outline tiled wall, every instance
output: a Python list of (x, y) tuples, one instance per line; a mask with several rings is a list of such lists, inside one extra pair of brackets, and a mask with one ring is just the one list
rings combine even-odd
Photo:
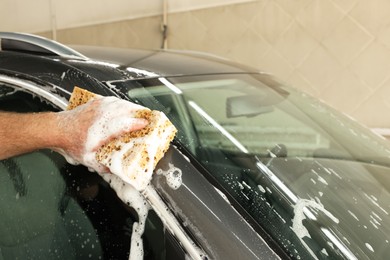
[[(245, 63), (272, 73), (297, 87), (321, 99), (370, 127), (381, 127), (390, 128), (390, 118), (387, 114), (390, 109), (390, 0), (259, 0), (252, 2), (172, 14), (168, 16), (169, 30), (168, 47), (174, 49), (184, 49), (210, 52), (240, 62)], [(143, 48), (160, 48), (162, 43), (160, 29), (161, 17), (150, 17), (139, 19), (58, 31), (57, 39), (64, 43), (70, 43)]]

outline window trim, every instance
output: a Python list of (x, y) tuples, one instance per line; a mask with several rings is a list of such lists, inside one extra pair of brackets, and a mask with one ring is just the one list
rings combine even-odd
[(30, 93), (44, 98), (63, 110), (66, 110), (68, 103), (65, 99), (60, 97), (60, 96), (45, 90), (41, 88), (36, 84), (30, 81), (22, 80), (15, 77), (12, 77), (0, 74), (0, 82), (2, 82), (10, 84), (17, 89), (21, 90), (22, 91), (26, 91)]

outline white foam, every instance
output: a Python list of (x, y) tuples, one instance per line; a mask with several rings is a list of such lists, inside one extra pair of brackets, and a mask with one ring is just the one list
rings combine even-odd
[(191, 258), (195, 260), (208, 259), (202, 250), (196, 246), (196, 245), (188, 235), (183, 229), (175, 217), (162, 201), (160, 197), (152, 186), (149, 186), (145, 189), (144, 194), (148, 199), (151, 203), (155, 212), (160, 218), (164, 224), (164, 225), (171, 233), (175, 235), (187, 252)]
[(259, 190), (263, 193), (266, 193), (266, 191), (262, 185), (258, 185)]
[(134, 222), (131, 238), (131, 249), (129, 259), (134, 260), (139, 259), (143, 259), (143, 243), (142, 236), (144, 231), (145, 225), (146, 220), (150, 206), (142, 194), (131, 185), (126, 183), (122, 181), (119, 177), (112, 174), (103, 174), (102, 176), (110, 185), (116, 192), (119, 198), (129, 206), (133, 208), (138, 214), (139, 222)]
[(181, 169), (174, 166), (173, 164), (169, 163), (169, 169), (165, 171), (161, 169), (157, 169), (156, 171), (156, 175), (157, 174), (165, 176), (167, 183), (169, 187), (175, 190), (179, 188), (181, 186), (182, 182), (182, 173)]
[(85, 146), (85, 151), (83, 160), (83, 164), (100, 173), (104, 173), (104, 169), (96, 159), (95, 149), (101, 145), (102, 140), (107, 140), (114, 135), (117, 134), (118, 129), (122, 129), (125, 130), (130, 127), (139, 120), (134, 118), (137, 110), (146, 109), (142, 106), (113, 97), (106, 97), (101, 100), (102, 104), (99, 112), (99, 116), (92, 126), (89, 129)]
[(225, 201), (231, 205), (231, 204), (227, 197), (222, 191), (215, 187), (214, 188), (218, 193)]
[(366, 247), (371, 251), (374, 252), (374, 251), (373, 247), (368, 243), (365, 243)]
[[(121, 148), (117, 151), (113, 151), (106, 159), (102, 159), (102, 163), (108, 167), (111, 172), (121, 177), (121, 179), (133, 185), (137, 190), (144, 190), (149, 183), (152, 177), (154, 168), (156, 155), (161, 144), (166, 142), (171, 134), (175, 131), (175, 127), (172, 124), (159, 133), (157, 129), (152, 129), (148, 135), (144, 137), (136, 137), (131, 139), (128, 143), (119, 142), (117, 143)], [(133, 153), (133, 158), (125, 163), (123, 162), (124, 155), (133, 149), (137, 146), (145, 145), (147, 149), (147, 156), (149, 160), (146, 167), (140, 167), (140, 161), (144, 160), (145, 155), (140, 153)], [(163, 125), (168, 119), (163, 113), (159, 112), (157, 125)], [(169, 181), (174, 181), (174, 178), (170, 178)], [(176, 184), (177, 188), (181, 184)], [(178, 171), (172, 171), (173, 174)]]
[(317, 201), (305, 199), (301, 199), (299, 198), (296, 203), (294, 207), (294, 217), (292, 220), (292, 226), (291, 228), (298, 237), (302, 242), (302, 243), (315, 258), (316, 258), (313, 252), (304, 241), (303, 238), (306, 237), (312, 238), (304, 225), (302, 221), (308, 217), (314, 220), (315, 217), (308, 208), (312, 208), (322, 212), (336, 223), (339, 223), (339, 221), (333, 214), (326, 210), (319, 200)]

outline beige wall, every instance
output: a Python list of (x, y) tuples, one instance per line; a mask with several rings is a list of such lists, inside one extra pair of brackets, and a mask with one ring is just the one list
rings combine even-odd
[[(174, 49), (194, 50), (210, 52), (239, 62), (246, 63), (274, 74), (297, 87), (318, 97), (370, 127), (383, 127), (390, 128), (390, 118), (387, 114), (390, 108), (390, 1), (386, 0), (260, 0), (249, 2), (183, 12), (170, 13), (168, 17), (169, 30), (168, 47)], [(57, 39), (64, 43), (69, 43), (142, 48), (161, 48), (161, 16), (148, 17), (61, 30), (57, 30)]]

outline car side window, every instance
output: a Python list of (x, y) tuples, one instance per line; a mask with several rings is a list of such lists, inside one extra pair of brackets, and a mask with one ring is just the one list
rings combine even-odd
[[(100, 176), (87, 170), (85, 166), (76, 166), (68, 164), (62, 156), (50, 150), (41, 150), (0, 161), (0, 241), (0, 259), (50, 259), (54, 258), (69, 259), (128, 259), (130, 250), (130, 244), (133, 225), (138, 219), (136, 212), (121, 201), (116, 194)], [(144, 249), (144, 259), (185, 259), (185, 253), (181, 248), (177, 240), (167, 232), (158, 216), (151, 210), (148, 215), (143, 239)], [(0, 110), (6, 111), (27, 112), (57, 111), (57, 109), (39, 98), (27, 93), (15, 90), (12, 86), (0, 83)]]

